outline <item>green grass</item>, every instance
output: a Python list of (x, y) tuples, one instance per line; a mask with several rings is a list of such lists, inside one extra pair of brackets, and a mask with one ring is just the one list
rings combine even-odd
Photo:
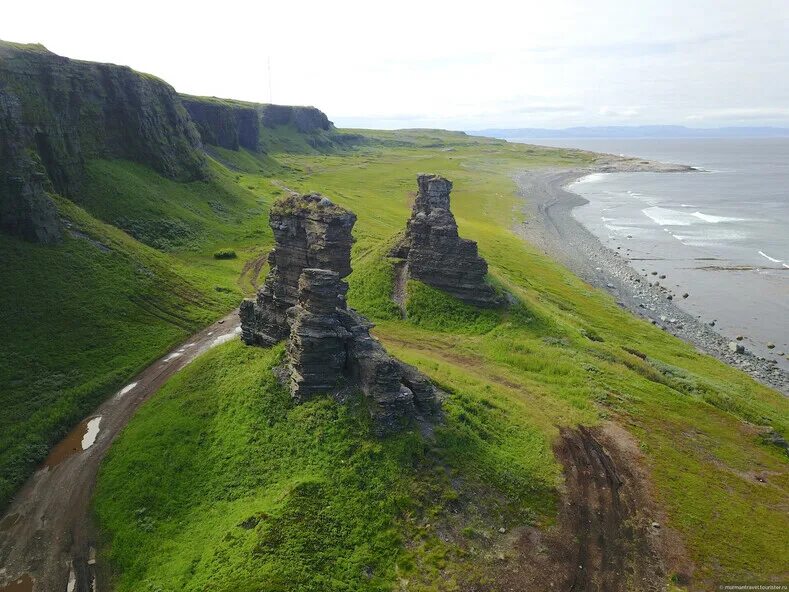
[[(525, 167), (586, 165), (594, 158), (589, 153), (513, 145), (451, 133), (412, 130), (401, 132), (365, 132), (369, 140), (359, 149), (337, 154), (277, 154), (279, 169), (262, 174), (250, 165), (229, 176), (243, 191), (274, 197), (287, 189), (322, 192), (357, 214), (349, 303), (378, 323), (375, 331), (392, 353), (423, 370), (448, 393), (445, 424), (437, 430), (435, 441), (421, 444), (412, 434), (376, 441), (356, 411), (322, 400), (294, 408), (269, 376), (278, 353), (230, 345), (188, 368), (140, 411), (116, 445), (100, 476), (96, 508), (105, 536), (104, 553), (116, 570), (119, 590), (194, 589), (260, 590), (391, 589), (408, 579), (409, 590), (450, 590), (485, 584), (503, 547), (494, 539), (497, 525), (551, 524), (561, 475), (550, 449), (560, 427), (614, 419), (630, 430), (645, 454), (656, 496), (668, 511), (668, 524), (680, 532), (696, 566), (697, 590), (723, 580), (776, 579), (785, 575), (784, 534), (788, 529), (786, 456), (759, 438), (768, 425), (787, 436), (789, 407), (785, 398), (620, 309), (610, 297), (591, 288), (512, 233), (512, 222), (520, 217), (513, 173)], [(506, 311), (477, 311), (417, 282), (409, 283), (406, 321), (391, 301), (392, 263), (384, 256), (406, 224), (417, 172), (440, 172), (454, 181), (453, 207), (462, 235), (477, 240), (493, 280), (521, 302)], [(196, 269), (208, 265), (208, 248), (253, 248), (242, 233), (235, 231), (218, 243), (175, 251), (174, 257)], [(258, 514), (262, 520), (249, 531), (237, 525)], [(766, 485), (753, 478), (755, 468), (768, 476)]]
[(54, 247), (29, 244), (0, 234), (3, 264), (0, 268), (0, 319), (6, 336), (0, 344), (0, 405), (0, 508), (31, 469), (61, 437), (129, 377), (172, 346), (234, 305), (238, 296), (215, 292), (210, 277), (198, 270), (189, 269), (172, 258), (139, 243), (114, 228), (99, 222), (65, 199), (56, 200), (62, 216), (67, 219), (76, 236), (68, 234), (63, 244)]

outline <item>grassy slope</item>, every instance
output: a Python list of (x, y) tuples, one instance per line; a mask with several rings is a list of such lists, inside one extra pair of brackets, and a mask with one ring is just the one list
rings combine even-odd
[[(408, 580), (408, 590), (454, 589), (461, 583), (482, 582), (509, 560), (506, 543), (496, 527), (551, 523), (561, 473), (549, 449), (559, 427), (616, 418), (636, 436), (649, 462), (658, 495), (698, 566), (695, 582), (780, 577), (785, 569), (784, 543), (788, 481), (785, 456), (759, 439), (765, 425), (787, 434), (788, 403), (777, 394), (621, 310), (610, 297), (592, 289), (509, 232), (518, 205), (511, 173), (519, 167), (577, 164), (588, 155), (474, 140), (447, 133), (373, 133), (370, 147), (343, 155), (277, 155), (283, 167), (273, 180), (248, 167), (236, 182), (259, 193), (280, 183), (298, 190), (320, 190), (359, 215), (349, 302), (378, 322), (377, 333), (395, 355), (419, 366), (452, 395), (446, 403), (447, 422), (425, 450), (409, 434), (379, 442), (371, 438), (358, 414), (322, 400), (294, 408), (266, 372), (279, 353), (228, 345), (183, 372), (141, 411), (115, 446), (100, 478), (96, 509), (107, 536), (104, 552), (117, 570), (119, 589), (203, 590), (261, 590), (390, 589), (394, 582)], [(406, 221), (416, 172), (439, 172), (454, 180), (453, 206), (462, 234), (478, 241), (495, 280), (517, 295), (523, 305), (505, 312), (478, 312), (418, 283), (409, 284), (408, 321), (400, 320), (390, 300), (391, 266), (383, 255)], [(754, 479), (754, 471), (767, 476), (765, 484)]]
[[(266, 223), (267, 205), (283, 191), (278, 186), (260, 181), (253, 186), (240, 183), (242, 171), (269, 175), (284, 169), (275, 158), (262, 154), (211, 148), (210, 180), (182, 183), (164, 178), (146, 166), (123, 160), (95, 160), (87, 163), (87, 175), (82, 192), (71, 201), (57, 198), (61, 212), (85, 237), (69, 236), (61, 247), (41, 247), (0, 235), (3, 264), (0, 269), (0, 319), (7, 331), (0, 348), (0, 404), (5, 411), (0, 418), (0, 509), (7, 503), (16, 488), (46, 454), (47, 450), (122, 382), (191, 333), (236, 306), (243, 295), (253, 289), (251, 274), (244, 265), (265, 256), (271, 239)], [(304, 136), (287, 126), (261, 132), (261, 141), (269, 150), (317, 153)], [(227, 260), (215, 259), (214, 252), (231, 248), (238, 258)], [(96, 243), (111, 247), (107, 254)]]
[(0, 345), (0, 394), (3, 413), (0, 417), (0, 507), (30, 470), (45, 455), (49, 447), (123, 381), (174, 344), (233, 305), (234, 299), (210, 289), (210, 279), (202, 272), (188, 269), (177, 261), (138, 243), (113, 227), (100, 223), (67, 200), (57, 199), (61, 213), (81, 235), (67, 237), (63, 245), (47, 247), (0, 236), (3, 264), (0, 273), (0, 320), (6, 337)]

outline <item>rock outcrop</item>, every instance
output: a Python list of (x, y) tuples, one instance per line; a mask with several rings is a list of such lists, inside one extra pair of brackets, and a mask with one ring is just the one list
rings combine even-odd
[(260, 115), (262, 125), (267, 128), (273, 128), (286, 125), (292, 125), (301, 133), (313, 133), (320, 130), (327, 131), (332, 129), (332, 123), (324, 113), (315, 107), (293, 106), (266, 104), (261, 104), (256, 106)]
[(291, 391), (297, 401), (302, 402), (319, 393), (329, 393), (336, 390), (343, 376), (347, 360), (346, 344), (349, 333), (339, 320), (338, 309), (347, 287), (336, 272), (325, 269), (304, 269), (299, 280), (298, 304), (288, 310), (288, 319), (290, 326), (290, 335), (287, 349)]
[(61, 241), (63, 231), (56, 207), (45, 191), (47, 180), (43, 167), (25, 150), (23, 128), (21, 121), (21, 105), (15, 97), (0, 91), (0, 230), (23, 239), (44, 244), (52, 244)]
[(303, 402), (318, 394), (334, 394), (356, 387), (365, 395), (376, 430), (379, 434), (393, 433), (416, 417), (431, 418), (439, 412), (439, 406), (435, 388), (418, 370), (391, 357), (369, 331), (374, 326), (344, 303), (347, 286), (338, 273), (324, 269), (304, 269), (300, 277), (298, 303), (287, 312), (290, 329), (287, 351), (287, 364), (291, 393), (298, 402)]
[(241, 304), (242, 339), (248, 344), (271, 345), (287, 337), (290, 331), (286, 314), (288, 309), (297, 304), (299, 281), (302, 271), (307, 268), (327, 269), (337, 272), (341, 279), (351, 273), (350, 252), (353, 241), (351, 231), (356, 219), (356, 215), (336, 205), (329, 200), (317, 194), (301, 195), (293, 194), (273, 204), (269, 216), (269, 224), (274, 233), (275, 245), (268, 257), (270, 270), (255, 301), (247, 300)]
[(259, 115), (255, 105), (234, 101), (186, 95), (180, 95), (182, 103), (197, 126), (203, 143), (221, 147), (232, 150), (237, 150), (241, 147), (257, 152), (259, 147), (260, 125)]
[(450, 209), (450, 194), (453, 184), (448, 180), (437, 175), (421, 174), (417, 177), (418, 191), (404, 238), (392, 252), (391, 256), (406, 259), (408, 276), (444, 291), (467, 303), (482, 307), (492, 307), (501, 304), (501, 300), (491, 286), (486, 283), (487, 262), (478, 255), (476, 242), (459, 237), (456, 221)]
[(416, 417), (429, 418), (437, 416), (440, 408), (435, 387), (418, 370), (391, 357), (369, 331), (374, 326), (346, 304), (347, 285), (342, 279), (350, 273), (351, 230), (356, 216), (317, 194), (303, 195), (292, 195), (276, 203), (270, 214), (270, 225), (274, 231), (276, 244), (269, 257), (271, 269), (256, 300), (245, 300), (241, 306), (242, 338), (249, 345), (270, 345), (287, 337), (287, 375), (293, 398), (302, 403), (317, 394), (335, 394), (355, 388), (364, 393), (377, 433), (384, 434), (395, 431)]
[[(34, 218), (49, 218), (46, 205), (42, 211), (39, 204), (50, 203), (33, 186), (37, 183), (31, 180), (30, 167), (45, 174), (45, 186), (65, 196), (78, 197), (84, 175), (84, 163), (91, 158), (122, 158), (148, 165), (166, 177), (179, 180), (203, 179), (208, 173), (197, 130), (172, 87), (152, 76), (135, 72), (127, 67), (72, 60), (55, 55), (39, 45), (25, 45), (0, 42), (0, 102), (3, 106), (3, 130), (12, 129), (13, 137), (3, 134), (0, 141), (3, 145), (2, 179), (2, 219), (0, 223), (5, 230), (30, 238), (42, 234), (18, 229), (42, 226)], [(36, 212), (23, 223), (8, 218), (9, 204), (22, 203), (31, 206), (20, 211)]]

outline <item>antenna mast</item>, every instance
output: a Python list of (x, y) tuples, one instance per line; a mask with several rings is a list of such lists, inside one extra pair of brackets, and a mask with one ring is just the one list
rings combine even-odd
[(268, 60), (268, 73), (269, 95), (269, 103), (273, 103), (272, 83), (271, 68), (271, 59), (269, 55)]

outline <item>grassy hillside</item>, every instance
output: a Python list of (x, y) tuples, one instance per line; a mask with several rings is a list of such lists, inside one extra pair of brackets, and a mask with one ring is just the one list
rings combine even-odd
[[(717, 581), (768, 580), (786, 577), (785, 540), (789, 484), (786, 455), (762, 437), (770, 428), (787, 436), (789, 407), (785, 398), (622, 310), (609, 296), (592, 288), (515, 236), (510, 229), (519, 212), (513, 172), (527, 166), (568, 166), (590, 162), (589, 154), (506, 144), (441, 132), (372, 132), (362, 148), (340, 154), (276, 154), (280, 168), (262, 173), (253, 166), (239, 167), (232, 180), (240, 187), (270, 200), (278, 187), (323, 192), (358, 215), (349, 302), (378, 323), (376, 333), (392, 353), (422, 369), (447, 392), (446, 421), (427, 442), (410, 433), (377, 441), (356, 409), (320, 400), (296, 408), (268, 372), (282, 353), (228, 344), (183, 371), (140, 411), (114, 447), (101, 473), (95, 507), (105, 538), (102, 554), (113, 568), (119, 590), (205, 590), (268, 590), (424, 590), (497, 589), (496, 577), (523, 561), (515, 534), (530, 525), (546, 530), (554, 521), (563, 478), (551, 449), (561, 427), (615, 420), (629, 431), (645, 459), (655, 498), (667, 510), (667, 526), (678, 530), (696, 569), (688, 587), (702, 591)], [(477, 240), (493, 279), (517, 297), (519, 304), (505, 311), (477, 311), (417, 282), (409, 283), (406, 321), (391, 302), (392, 268), (385, 254), (406, 222), (417, 172), (436, 172), (454, 180), (453, 207), (462, 235)], [(249, 245), (239, 233), (232, 240)]]
[(211, 276), (141, 244), (115, 228), (98, 221), (62, 197), (56, 201), (61, 214), (68, 222), (71, 230), (61, 246), (43, 246), (0, 235), (3, 264), (0, 269), (0, 320), (6, 336), (0, 345), (0, 457), (0, 508), (48, 449), (121, 383), (169, 348), (235, 304), (238, 296), (215, 291)]

